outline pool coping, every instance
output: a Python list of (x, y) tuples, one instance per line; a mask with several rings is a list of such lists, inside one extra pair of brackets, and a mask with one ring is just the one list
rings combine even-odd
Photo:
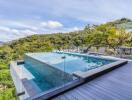
[(86, 80), (90, 78), (92, 76), (105, 73), (109, 71), (119, 67), (125, 64), (127, 64), (128, 61), (126, 60), (118, 60), (120, 61), (116, 61), (111, 63), (97, 68), (91, 70), (85, 71), (87, 72), (77, 71), (72, 74), (74, 75), (81, 78)]

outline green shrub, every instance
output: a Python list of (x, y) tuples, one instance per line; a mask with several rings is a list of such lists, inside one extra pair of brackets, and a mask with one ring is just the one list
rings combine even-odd
[(7, 66), (7, 65), (1, 62), (0, 63), (0, 70), (5, 69), (9, 68)]
[(8, 69), (2, 69), (4, 70), (0, 70), (0, 81), (6, 81), (11, 80), (10, 73)]
[(0, 100), (16, 100), (15, 93), (15, 89), (14, 88), (10, 88), (8, 89), (4, 90), (6, 91), (0, 92)]

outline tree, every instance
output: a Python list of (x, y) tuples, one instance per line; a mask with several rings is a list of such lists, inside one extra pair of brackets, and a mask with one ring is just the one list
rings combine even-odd
[(117, 48), (124, 45), (129, 39), (131, 36), (128, 32), (127, 34), (124, 29), (119, 29), (115, 32), (117, 33), (110, 34), (108, 38), (109, 46), (115, 50)]

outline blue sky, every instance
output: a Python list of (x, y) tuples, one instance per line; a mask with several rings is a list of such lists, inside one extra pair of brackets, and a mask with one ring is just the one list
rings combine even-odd
[(22, 37), (34, 34), (43, 34), (55, 32), (64, 32), (77, 30), (82, 29), (85, 25), (90, 24), (97, 24), (102, 23), (124, 17), (131, 18), (132, 20), (132, 15), (131, 11), (132, 7), (132, 0), (0, 0), (0, 41), (8, 41)]

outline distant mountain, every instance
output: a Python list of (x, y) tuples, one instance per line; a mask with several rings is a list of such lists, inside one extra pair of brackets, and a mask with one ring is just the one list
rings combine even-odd
[(119, 19), (112, 22), (108, 22), (108, 23), (113, 25), (119, 28), (123, 28), (128, 32), (132, 31), (132, 20), (131, 19), (123, 18), (121, 19)]
[(118, 25), (119, 28), (123, 28), (128, 32), (132, 32), (132, 22), (126, 22), (128, 23), (123, 23)]
[(132, 20), (127, 18), (122, 18), (111, 22), (107, 22), (110, 23), (116, 26), (117, 25), (125, 24), (130, 23), (132, 22)]
[(129, 23), (123, 23), (118, 26), (125, 28), (126, 29), (132, 29), (132, 22), (127, 22)]

